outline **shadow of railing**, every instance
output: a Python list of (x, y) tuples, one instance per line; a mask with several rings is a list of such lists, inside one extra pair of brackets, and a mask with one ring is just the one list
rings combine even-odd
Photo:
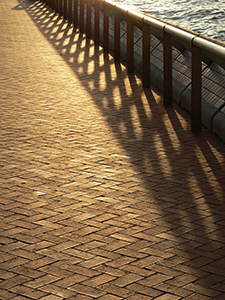
[[(211, 287), (207, 277), (210, 273), (211, 263), (215, 254), (218, 262), (225, 256), (224, 237), (225, 157), (224, 145), (204, 128), (201, 134), (194, 134), (190, 132), (190, 116), (174, 103), (174, 107), (163, 107), (161, 94), (155, 89), (143, 89), (139, 78), (135, 75), (127, 75), (125, 68), (121, 63), (115, 63), (111, 56), (103, 52), (102, 48), (94, 45), (93, 41), (88, 39), (40, 1), (18, 0), (19, 5), (25, 9), (40, 31), (69, 66), (76, 76), (84, 86), (91, 97), (93, 102), (105, 118), (112, 132), (129, 157), (133, 167), (143, 183), (143, 188), (139, 190), (132, 190), (132, 185), (126, 196), (134, 199), (134, 203), (130, 208), (146, 207), (146, 216), (152, 227), (145, 231), (146, 235), (157, 231), (154, 247), (165, 251), (174, 246), (173, 253), (180, 255), (183, 259), (183, 264), (179, 265), (180, 271), (186, 272), (185, 266), (196, 268), (196, 278), (204, 277), (201, 285)], [(162, 265), (176, 267), (170, 259), (164, 259)], [(204, 256), (206, 262), (201, 265), (195, 263)], [(221, 250), (214, 252), (216, 248)], [(156, 211), (152, 206), (157, 207)]]

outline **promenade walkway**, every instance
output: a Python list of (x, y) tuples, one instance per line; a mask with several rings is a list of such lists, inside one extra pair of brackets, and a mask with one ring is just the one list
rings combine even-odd
[(28, 299), (59, 300), (63, 299), (136, 300), (154, 299), (161, 300), (190, 300), (225, 299), (225, 145), (203, 127), (201, 134), (191, 134), (190, 129), (190, 116), (176, 105), (168, 108), (163, 107), (162, 95), (156, 90), (143, 90), (140, 79), (135, 75), (128, 76), (124, 66), (114, 63), (113, 59), (81, 34), (40, 2), (28, 0), (0, 0), (0, 299), (24, 300)]

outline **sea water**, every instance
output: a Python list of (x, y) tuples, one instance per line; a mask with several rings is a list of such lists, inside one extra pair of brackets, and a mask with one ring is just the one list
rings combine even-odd
[(225, 0), (156, 0), (114, 0), (112, 1), (145, 13), (180, 26), (186, 28), (215, 39), (225, 42)]

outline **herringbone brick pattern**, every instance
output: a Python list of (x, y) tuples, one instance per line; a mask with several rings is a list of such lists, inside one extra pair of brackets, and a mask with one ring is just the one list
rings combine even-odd
[(66, 299), (135, 300), (155, 299), (160, 300), (190, 300), (225, 299), (225, 146), (203, 127), (203, 133), (194, 135), (190, 131), (190, 117), (176, 105), (167, 109), (162, 106), (162, 95), (156, 90), (143, 90), (138, 76), (127, 75), (124, 66), (114, 63), (112, 57), (103, 53), (102, 49), (95, 47), (92, 41), (86, 41), (84, 36), (39, 1), (21, 0), (0, 0), (0, 62), (1, 136), (0, 169), (0, 299), (31, 299), (54, 300)]

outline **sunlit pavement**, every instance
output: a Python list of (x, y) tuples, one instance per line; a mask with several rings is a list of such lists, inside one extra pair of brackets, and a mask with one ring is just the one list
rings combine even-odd
[(40, 2), (27, 0), (0, 0), (0, 97), (1, 101), (0, 122), (0, 191), (1, 198), (0, 217), (0, 299), (40, 299), (47, 300), (70, 299), (138, 299), (176, 300), (181, 299), (225, 299), (225, 145), (203, 127), (201, 134), (191, 134), (190, 129), (190, 116), (176, 105), (170, 108), (163, 108), (161, 94), (156, 90), (143, 90), (140, 79), (133, 75), (127, 76), (125, 67), (114, 63), (112, 58), (74, 29)]

